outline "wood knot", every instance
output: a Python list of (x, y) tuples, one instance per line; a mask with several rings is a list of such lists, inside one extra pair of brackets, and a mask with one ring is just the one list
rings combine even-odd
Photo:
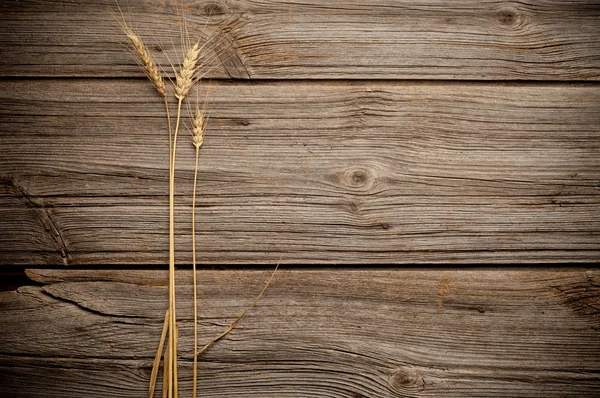
[(423, 378), (420, 373), (415, 370), (407, 368), (401, 368), (393, 371), (390, 378), (390, 386), (393, 391), (400, 393), (400, 392), (415, 391), (423, 391), (425, 388), (425, 383)]
[(358, 185), (363, 185), (366, 181), (368, 177), (367, 173), (361, 170), (356, 170), (358, 171), (354, 171), (351, 175), (351, 177), (353, 184)]
[(150, 362), (145, 362), (139, 366), (138, 370), (141, 376), (145, 379), (149, 379), (151, 375), (152, 371), (153, 364)]
[(343, 184), (348, 187), (362, 189), (369, 189), (373, 184), (375, 180), (375, 176), (368, 170), (360, 168), (353, 168), (346, 171), (343, 177)]
[(223, 16), (228, 13), (228, 9), (227, 5), (221, 2), (217, 1), (206, 1), (202, 6), (202, 14), (207, 17)]
[(501, 8), (494, 13), (494, 20), (499, 24), (506, 27), (513, 27), (519, 24), (519, 14), (517, 10), (512, 8)]
[(593, 271), (587, 271), (584, 273), (573, 273), (569, 278), (565, 277), (557, 279), (550, 287), (560, 301), (561, 305), (571, 309), (575, 314), (587, 320), (597, 326), (600, 326), (600, 274)]

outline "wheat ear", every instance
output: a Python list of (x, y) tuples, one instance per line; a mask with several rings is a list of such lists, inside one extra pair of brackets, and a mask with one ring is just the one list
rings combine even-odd
[(142, 41), (128, 26), (124, 26), (123, 29), (134, 49), (136, 54), (138, 57), (141, 65), (147, 76), (163, 99), (167, 97), (166, 89), (164, 80), (155, 64), (152, 61), (149, 51)]
[(175, 95), (179, 100), (183, 100), (193, 86), (198, 68), (198, 63), (200, 56), (201, 49), (198, 41), (191, 47), (186, 52), (180, 72), (176, 74), (175, 91)]
[(165, 82), (159, 70), (152, 60), (151, 56), (147, 48), (140, 38), (126, 23), (123, 16), (123, 22), (121, 23), (121, 27), (132, 45), (142, 67), (145, 73), (163, 99), (164, 101), (167, 118), (169, 138), (169, 152), (170, 162), (172, 157), (171, 138), (171, 121), (168, 103), (168, 98), (166, 90)]

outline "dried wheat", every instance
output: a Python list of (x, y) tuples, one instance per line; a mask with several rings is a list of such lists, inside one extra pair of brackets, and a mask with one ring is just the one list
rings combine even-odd
[(167, 334), (169, 322), (169, 310), (166, 310), (165, 316), (164, 323), (159, 344), (156, 355), (154, 361), (150, 381), (149, 394), (149, 398), (153, 398), (159, 369), (160, 359), (162, 355), (163, 349)]
[(251, 309), (256, 305), (267, 289), (275, 275), (278, 269), (280, 264), (281, 258), (280, 259), (271, 275), (269, 279), (256, 299), (252, 302), (250, 306), (243, 311), (229, 326), (226, 330), (203, 346), (203, 348), (195, 355), (199, 356), (202, 354), (215, 343), (223, 338), (232, 331)]
[(176, 98), (182, 101), (190, 90), (195, 82), (198, 69), (198, 62), (200, 57), (201, 49), (198, 41), (193, 46), (188, 49), (185, 55), (181, 70), (176, 74), (175, 93)]
[(198, 168), (199, 150), (203, 142), (206, 125), (206, 119), (202, 110), (197, 105), (195, 115), (193, 119), (192, 141), (195, 147), (195, 160), (194, 177), (192, 203), (192, 249), (193, 271), (193, 298), (194, 304), (193, 308), (194, 312), (194, 351), (193, 374), (193, 383), (192, 398), (196, 398), (197, 394), (197, 360), (198, 356), (197, 329), (197, 282), (196, 259), (196, 242), (195, 213), (196, 203), (197, 181)]
[(123, 29), (130, 41), (133, 47), (141, 65), (147, 76), (163, 99), (167, 97), (164, 80), (151, 58), (149, 51), (140, 38), (128, 27), (124, 25)]

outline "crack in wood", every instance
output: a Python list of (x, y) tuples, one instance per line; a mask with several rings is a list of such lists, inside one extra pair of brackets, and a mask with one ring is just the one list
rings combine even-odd
[(2, 176), (0, 179), (0, 184), (13, 188), (13, 190), (18, 198), (23, 202), (26, 207), (32, 210), (48, 234), (57, 245), (57, 250), (65, 266), (69, 264), (69, 253), (66, 241), (59, 227), (53, 219), (49, 210), (44, 205), (37, 202), (34, 196), (27, 192), (27, 190), (20, 184), (18, 182), (16, 178), (9, 176)]

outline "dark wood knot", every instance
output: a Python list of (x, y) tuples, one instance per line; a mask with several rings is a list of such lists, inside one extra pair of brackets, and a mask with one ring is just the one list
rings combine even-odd
[(374, 174), (370, 171), (366, 169), (360, 168), (351, 168), (345, 172), (342, 178), (343, 180), (343, 184), (347, 186), (352, 188), (365, 189), (370, 189), (376, 179)]
[(228, 13), (228, 8), (226, 4), (222, 2), (216, 1), (206, 1), (202, 6), (202, 14), (207, 17), (211, 17), (220, 16), (224, 15)]
[(400, 368), (393, 371), (390, 378), (390, 386), (392, 390), (397, 392), (416, 391), (423, 391), (425, 387), (425, 383), (423, 378), (420, 373), (415, 370), (408, 368)]
[(510, 8), (501, 8), (495, 12), (494, 17), (495, 21), (501, 25), (507, 27), (511, 27), (515, 26), (519, 24), (519, 13), (516, 9)]
[(352, 182), (355, 185), (363, 185), (367, 180), (368, 176), (366, 172), (362, 170), (359, 170), (352, 172), (351, 176)]

